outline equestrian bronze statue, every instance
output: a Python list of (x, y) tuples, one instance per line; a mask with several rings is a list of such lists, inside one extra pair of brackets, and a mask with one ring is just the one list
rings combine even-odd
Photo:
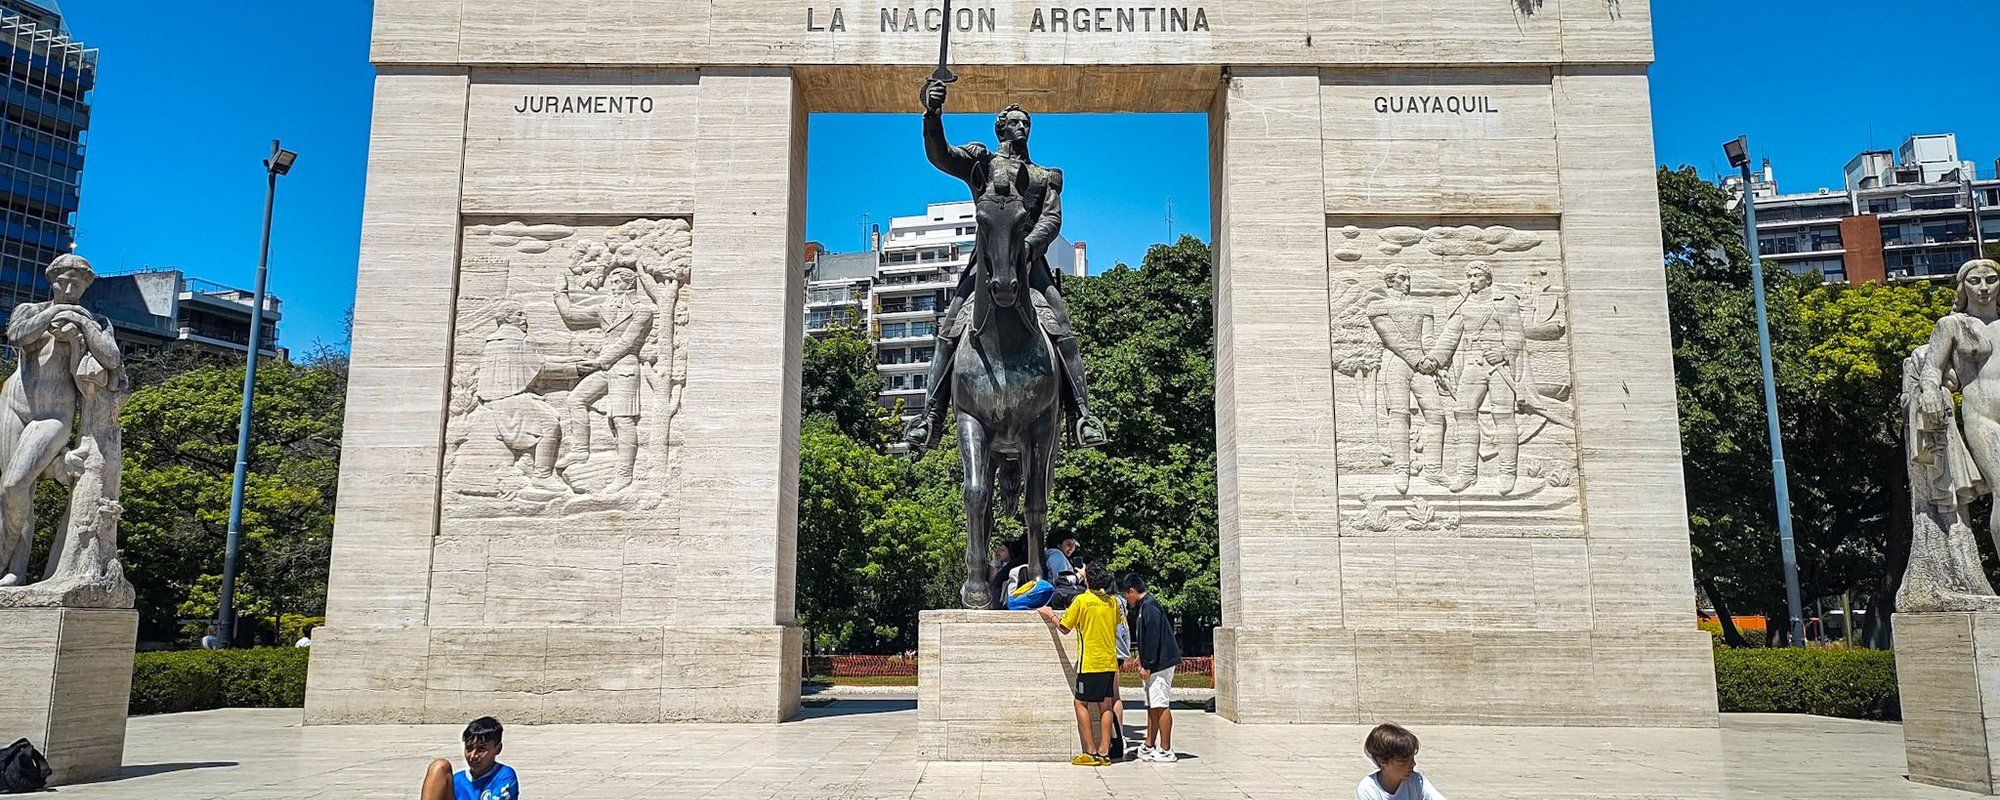
[(977, 143), (954, 147), (946, 141), (941, 116), (948, 85), (933, 78), (923, 85), (923, 133), (927, 157), (936, 168), (965, 182), (974, 197), (975, 249), (953, 293), (927, 383), (931, 390), (921, 414), (911, 424), (904, 437), (916, 449), (934, 446), (943, 430), (947, 407), (956, 412), (960, 453), (965, 471), (964, 499), (968, 522), (967, 578), (961, 596), (967, 607), (984, 608), (997, 603), (985, 572), (996, 499), (1010, 512), (1024, 511), (1026, 561), (1030, 576), (1040, 577), (1053, 466), (1066, 412), (1075, 445), (1092, 448), (1107, 441), (1103, 424), (1090, 414), (1080, 352), (1045, 252), (1060, 232), (1062, 172), (1033, 162), (1028, 154), (1030, 115), (1014, 105), (996, 115), (997, 152)]

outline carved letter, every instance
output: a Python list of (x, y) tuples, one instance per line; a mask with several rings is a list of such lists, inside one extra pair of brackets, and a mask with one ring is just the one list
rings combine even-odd
[(1064, 8), (1059, 7), (1050, 9), (1050, 24), (1052, 30), (1059, 28), (1067, 33), (1070, 29), (1068, 22), (1068, 10)]
[(1196, 7), (1193, 30), (1198, 31), (1206, 31), (1210, 30), (1204, 7)]
[(1168, 9), (1170, 24), (1165, 28), (1169, 31), (1188, 31), (1189, 23), (1186, 7)]
[(1047, 29), (1044, 14), (1042, 8), (1036, 8), (1032, 17), (1029, 30), (1032, 32), (1045, 32)]
[(880, 20), (881, 32), (890, 32), (900, 29), (897, 20), (897, 10), (885, 7), (879, 10)]
[[(990, 7), (977, 9), (978, 30), (992, 32), (997, 29), (997, 11)], [(1037, 8), (1037, 18), (1039, 19), (1040, 12)]]
[(814, 8), (808, 7), (806, 10), (806, 31), (813, 32), (824, 31), (824, 28), (816, 26), (814, 19)]

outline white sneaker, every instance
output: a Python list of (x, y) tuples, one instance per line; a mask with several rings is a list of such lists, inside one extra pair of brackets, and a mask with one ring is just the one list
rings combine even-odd
[(1144, 761), (1155, 761), (1157, 757), (1156, 749), (1150, 746), (1140, 745), (1137, 751), (1137, 760)]
[(1152, 760), (1159, 763), (1173, 763), (1178, 761), (1177, 753), (1173, 750), (1156, 748), (1154, 751), (1154, 757)]

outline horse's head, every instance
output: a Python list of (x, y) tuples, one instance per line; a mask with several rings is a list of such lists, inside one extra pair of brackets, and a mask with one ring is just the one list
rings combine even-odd
[(1019, 191), (1029, 183), (1026, 163), (1017, 162), (1014, 173), (993, 176), (988, 189), (976, 200), (977, 252), (980, 288), (986, 292), (994, 305), (1011, 308), (1016, 304), (1026, 272), (1027, 252), (1024, 240), (1033, 220)]

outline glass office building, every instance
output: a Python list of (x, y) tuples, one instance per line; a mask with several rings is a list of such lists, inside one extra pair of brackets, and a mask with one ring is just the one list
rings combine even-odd
[(79, 184), (90, 111), (88, 96), (94, 85), (97, 52), (71, 39), (57, 10), (24, 0), (0, 0), (0, 36), (7, 45), (5, 83), (0, 89), (0, 196), (4, 196), (5, 218), (0, 223), (0, 320), (21, 302), (48, 299), (48, 287), (41, 271), (56, 255), (71, 251), (74, 233), (72, 219), (79, 202)]

